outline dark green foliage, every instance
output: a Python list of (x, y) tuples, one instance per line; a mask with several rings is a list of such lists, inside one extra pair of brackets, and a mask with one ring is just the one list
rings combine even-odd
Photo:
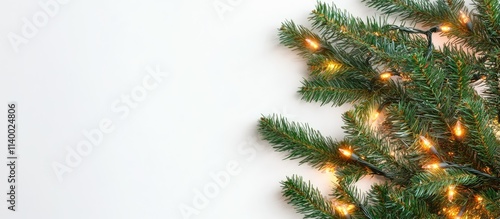
[[(298, 159), (300, 164), (307, 163), (319, 169), (334, 166), (337, 179), (329, 201), (301, 177), (293, 176), (282, 182), (284, 197), (307, 218), (454, 218), (458, 216), (472, 218), (500, 218), (500, 139), (495, 135), (500, 105), (500, 1), (473, 0), (474, 10), (468, 10), (462, 0), (364, 0), (368, 6), (378, 9), (388, 15), (397, 15), (404, 22), (423, 25), (426, 29), (422, 30), (387, 23), (387, 18), (357, 18), (335, 6), (319, 2), (309, 18), (313, 28), (308, 29), (291, 21), (284, 22), (279, 32), (281, 43), (297, 52), (307, 60), (311, 77), (304, 79), (299, 91), (303, 100), (336, 106), (352, 104), (352, 109), (343, 114), (345, 137), (339, 141), (324, 136), (307, 125), (295, 123), (276, 115), (262, 117), (259, 123), (259, 131), (276, 150), (287, 154), (287, 159)], [(380, 181), (363, 193), (354, 185), (363, 177), (375, 177)], [(439, 49), (432, 46), (432, 34), (442, 34), (451, 40)], [(454, 128), (459, 122), (464, 130), (464, 135), (457, 135)], [(443, 33), (434, 32), (444, 26), (452, 27), (450, 31)], [(376, 112), (383, 114), (376, 123), (371, 116)], [(479, 93), (474, 86), (480, 82), (485, 86)], [(422, 136), (431, 143), (425, 147)], [(310, 42), (315, 42), (319, 47), (311, 47)], [(383, 78), (383, 74), (391, 74), (390, 78)], [(469, 16), (466, 23), (463, 16)], [(342, 150), (350, 151), (343, 155)]]
[(284, 118), (277, 116), (272, 116), (270, 117), (262, 117), (259, 124), (259, 131), (264, 135), (264, 139), (269, 141), (277, 151), (284, 152), (288, 152), (287, 158), (292, 159), (300, 159), (300, 163), (310, 163), (312, 166), (322, 168), (327, 162), (332, 162), (337, 163), (338, 157), (336, 150), (339, 144), (328, 137), (324, 137), (317, 131), (310, 128), (306, 125), (301, 125), (293, 122), (291, 123)]
[(329, 219), (340, 218), (333, 213), (332, 208), (329, 202), (323, 199), (318, 189), (313, 187), (309, 182), (304, 182), (302, 178), (303, 177), (293, 176), (291, 177), (287, 177), (286, 181), (281, 182), (283, 190), (283, 196), (287, 199), (288, 203), (294, 206), (298, 212), (304, 214), (304, 218), (312, 218)]
[[(330, 79), (319, 77), (317, 77), (312, 80), (305, 80), (299, 91), (303, 99), (309, 102), (319, 102), (323, 105), (324, 104), (331, 103), (337, 107), (346, 103), (354, 103), (359, 100), (369, 98), (375, 93), (370, 91), (370, 81), (362, 76), (353, 76), (351, 77), (337, 77)], [(352, 83), (354, 81), (357, 83)]]

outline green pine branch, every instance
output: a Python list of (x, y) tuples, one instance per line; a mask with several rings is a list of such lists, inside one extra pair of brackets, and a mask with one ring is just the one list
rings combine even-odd
[[(351, 143), (354, 152), (359, 154), (370, 155), (363, 157), (366, 161), (373, 164), (384, 171), (390, 176), (395, 177), (399, 177), (401, 181), (407, 180), (415, 171), (409, 163), (402, 159), (396, 159), (396, 153), (397, 147), (391, 147), (390, 142), (385, 140), (370, 127), (365, 124), (369, 124), (369, 121), (363, 121), (360, 116), (356, 115), (353, 111), (348, 111), (342, 115), (345, 125), (342, 127), (345, 131), (347, 135), (346, 139)], [(404, 155), (398, 152), (398, 156), (404, 156)]]
[[(500, 141), (494, 134), (494, 120), (499, 119), (500, 99), (500, 39), (498, 29), (500, 22), (500, 5), (498, 1), (474, 0), (475, 10), (466, 9), (463, 0), (364, 0), (368, 5), (390, 15), (399, 15), (401, 20), (420, 23), (431, 29), (425, 30), (389, 24), (386, 17), (381, 19), (369, 18), (365, 20), (355, 17), (331, 4), (318, 3), (310, 18), (312, 30), (286, 20), (280, 29), (280, 42), (306, 58), (311, 76), (304, 80), (299, 92), (305, 101), (336, 106), (352, 103), (353, 109), (343, 114), (345, 137), (342, 141), (335, 141), (304, 124), (295, 123), (275, 115), (262, 117), (259, 123), (259, 131), (277, 151), (288, 153), (286, 159), (298, 159), (300, 164), (306, 163), (318, 168), (334, 166), (338, 181), (332, 193), (333, 203), (325, 201), (317, 189), (295, 176), (283, 182), (284, 197), (308, 218), (433, 218), (478, 216), (485, 218), (499, 217), (500, 181)], [(372, 186), (364, 196), (355, 185), (361, 178), (373, 174), (384, 175), (383, 182)], [(433, 47), (432, 38), (435, 31), (445, 31), (444, 25), (452, 28), (443, 34), (452, 40), (439, 48)], [(371, 117), (374, 112), (382, 113), (381, 123), (373, 127)], [(485, 92), (478, 92), (473, 86), (481, 81), (485, 86)]]
[(332, 208), (330, 202), (326, 201), (323, 197), (318, 189), (313, 187), (309, 182), (305, 182), (302, 178), (297, 176), (292, 176), (281, 182), (282, 186), (282, 192), (288, 203), (292, 205), (296, 208), (297, 212), (303, 214), (305, 219), (309, 218), (320, 219), (333, 219), (342, 218), (332, 213)]
[(372, 90), (370, 82), (367, 78), (350, 74), (351, 77), (341, 77), (337, 76), (330, 79), (319, 77), (309, 80), (304, 80), (303, 85), (298, 92), (302, 95), (302, 99), (309, 102), (318, 102), (322, 105), (330, 103), (335, 106), (339, 106), (348, 103), (354, 103), (362, 99), (370, 98), (371, 96), (375, 94)]
[(330, 163), (337, 165), (342, 165), (346, 163), (338, 159), (337, 151), (338, 143), (333, 141), (331, 138), (322, 136), (319, 131), (314, 130), (305, 125), (300, 124), (293, 122), (289, 122), (284, 118), (275, 115), (262, 117), (259, 123), (259, 130), (263, 137), (273, 145), (273, 148), (280, 152), (288, 152), (287, 159), (300, 159), (300, 164), (308, 163), (314, 167), (322, 168)]
[(380, 10), (386, 14), (393, 15), (398, 15), (399, 18), (405, 20), (410, 20), (418, 23), (422, 23), (429, 26), (436, 26), (441, 24), (454, 18), (451, 7), (458, 8), (463, 8), (463, 1), (452, 0), (448, 1), (440, 0), (436, 1), (416, 0), (363, 0), (368, 6)]
[(482, 181), (476, 176), (461, 170), (445, 169), (441, 169), (437, 170), (431, 170), (420, 173), (411, 178), (412, 186), (407, 189), (418, 198), (430, 198), (443, 199), (449, 186), (463, 186), (467, 188), (473, 188), (479, 186)]
[(312, 12), (310, 17), (314, 30), (319, 31), (325, 40), (341, 48), (345, 48), (349, 49), (352, 56), (371, 57), (373, 63), (383, 63), (389, 66), (396, 66), (405, 61), (401, 59), (401, 55), (410, 52), (414, 52), (427, 44), (424, 39), (417, 36), (410, 37), (407, 35), (401, 35), (394, 31), (390, 31), (390, 26), (387, 25), (385, 20), (381, 20), (377, 21), (373, 19), (369, 19), (365, 22), (358, 18), (354, 17), (348, 13), (339, 9), (334, 5), (328, 5), (324, 3), (318, 3), (316, 9)]
[(495, 174), (500, 174), (500, 153), (500, 142), (496, 138), (490, 125), (491, 120), (481, 100), (470, 98), (463, 98), (463, 105), (459, 107), (463, 119), (469, 133), (468, 133), (464, 143), (468, 148), (473, 151), (470, 155), (478, 158), (473, 160), (476, 168), (481, 168), (479, 169), (487, 168)]
[[(402, 190), (390, 184), (385, 183), (373, 185), (367, 195), (372, 204), (369, 208), (369, 210), (374, 217), (380, 219), (407, 218), (438, 218), (437, 215), (428, 213), (429, 209), (424, 201), (416, 197), (410, 193), (405, 194)], [(400, 197), (405, 197), (405, 199), (398, 198)]]

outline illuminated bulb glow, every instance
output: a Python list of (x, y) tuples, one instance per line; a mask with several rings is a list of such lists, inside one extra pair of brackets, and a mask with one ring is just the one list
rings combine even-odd
[(347, 32), (347, 30), (346, 26), (341, 26), (340, 29), (341, 32)]
[(462, 137), (464, 134), (464, 129), (463, 129), (461, 124), (460, 121), (457, 121), (456, 125), (455, 123), (454, 132), (455, 136), (460, 137)]
[(392, 75), (390, 72), (386, 72), (381, 74), (380, 75), (380, 79), (385, 80), (389, 79)]
[(455, 193), (456, 195), (455, 187), (453, 186), (449, 186), (448, 189), (448, 194), (447, 192), (448, 196), (448, 200), (451, 202), (453, 200)]
[(433, 163), (435, 164), (429, 164), (422, 167), (425, 169), (439, 169), (440, 167), (441, 166), (437, 163)]
[(333, 167), (328, 167), (324, 168), (324, 171), (327, 173), (334, 173), (335, 172), (335, 168)]
[(469, 22), (469, 19), (466, 14), (462, 11), (460, 11), (460, 15), (459, 17), (461, 22), (465, 24), (465, 23)]
[(342, 206), (337, 206), (336, 209), (340, 212), (346, 216), (349, 215), (349, 211), (353, 209), (354, 207), (354, 205), (340, 205)]
[(451, 30), (451, 27), (443, 25), (444, 26), (441, 26), (439, 27), (442, 32), (447, 32)]
[(339, 150), (345, 157), (350, 158), (352, 154), (352, 152), (348, 150), (344, 149), (339, 149)]
[(335, 71), (339, 69), (340, 68), (340, 64), (337, 63), (332, 61), (330, 61), (326, 63), (326, 69), (330, 71)]
[(380, 115), (380, 113), (376, 111), (372, 114), (371, 119), (371, 121), (373, 121), (377, 120)]
[(484, 199), (480, 196), (477, 196), (476, 199), (479, 203), (480, 202)]
[(423, 145), (425, 148), (429, 148), (433, 147), (433, 145), (428, 139), (423, 136), (420, 136), (421, 141)]
[(319, 48), (319, 44), (313, 40), (312, 40), (308, 38), (305, 39), (305, 40), (309, 47), (313, 49), (314, 50), (320, 49)]

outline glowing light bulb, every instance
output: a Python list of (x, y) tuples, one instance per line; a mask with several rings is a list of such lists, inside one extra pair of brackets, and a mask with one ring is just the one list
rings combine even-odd
[(311, 39), (307, 38), (305, 40), (309, 47), (314, 50), (318, 50), (320, 48), (319, 44), (315, 41)]
[(350, 158), (352, 154), (352, 152), (346, 149), (339, 149), (339, 150), (345, 157)]
[(354, 207), (354, 205), (339, 205), (341, 206), (337, 206), (336, 209), (340, 212), (346, 216), (349, 215), (349, 211), (353, 209)]
[(329, 167), (325, 167), (324, 170), (323, 168), (324, 172), (329, 173), (335, 173), (335, 167), (331, 166), (327, 166)]
[(377, 120), (380, 115), (381, 114), (377, 111), (376, 111), (372, 114), (371, 119), (372, 123), (373, 121)]
[(340, 27), (340, 30), (342, 33), (347, 32), (347, 27), (343, 25)]
[(432, 164), (428, 164), (423, 166), (424, 169), (438, 169), (440, 168), (440, 164), (438, 163), (434, 163)]
[(326, 66), (326, 69), (330, 71), (335, 71), (339, 69), (340, 69), (341, 65), (333, 61), (328, 61), (325, 66)]
[(392, 75), (392, 73), (388, 72), (384, 72), (386, 73), (383, 73), (379, 75), (380, 79), (385, 80), (389, 79)]
[(433, 147), (432, 141), (431, 143), (427, 138), (423, 137), (425, 136), (420, 136), (421, 142), (425, 148), (429, 148)]
[(348, 215), (348, 212), (346, 208), (342, 206), (343, 207), (337, 207), (337, 208), (342, 214), (347, 215)]
[(462, 23), (465, 24), (470, 21), (470, 20), (466, 14), (462, 11), (460, 11), (460, 15), (459, 18)]
[(453, 199), (456, 193), (455, 188), (455, 186), (449, 186), (448, 189), (448, 194), (447, 192), (448, 197), (448, 201), (450, 201), (450, 203)]
[(480, 196), (477, 196), (476, 199), (478, 202), (482, 202), (483, 200), (484, 199)]
[(463, 136), (465, 132), (460, 121), (457, 121), (453, 129), (454, 133), (455, 136), (457, 137), (461, 137)]
[(451, 29), (451, 27), (444, 25), (443, 25), (439, 27), (439, 30), (442, 32), (449, 32)]

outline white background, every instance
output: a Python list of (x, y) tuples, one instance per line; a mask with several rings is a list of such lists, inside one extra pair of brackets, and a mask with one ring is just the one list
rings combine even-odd
[[(44, 11), (39, 4), (50, 0), (5, 0), (0, 3), (0, 67), (2, 77), (0, 81), (1, 124), (0, 177), (0, 218), (183, 218), (178, 208), (189, 205), (198, 211), (191, 218), (223, 219), (238, 218), (303, 218), (281, 198), (280, 181), (294, 174), (301, 175), (322, 189), (325, 196), (330, 193), (332, 176), (305, 165), (299, 166), (297, 161), (282, 160), (286, 154), (274, 152), (267, 143), (257, 139), (256, 125), (261, 114), (280, 113), (295, 121), (306, 122), (325, 135), (340, 139), (343, 135), (340, 116), (349, 106), (337, 108), (301, 101), (297, 91), (301, 81), (307, 74), (305, 61), (279, 43), (277, 33), (281, 22), (290, 19), (307, 26), (307, 18), (317, 2), (309, 0), (278, 1), (218, 0), (201, 1), (121, 0), (72, 0), (60, 8), (37, 33), (15, 49), (8, 37), (11, 33), (22, 36), (23, 18), (32, 21), (34, 15)], [(18, 184), (16, 213), (7, 210), (6, 125), (8, 101), (18, 102)], [(102, 119), (113, 121), (114, 132), (104, 134), (101, 142), (59, 181), (53, 169), (54, 163), (65, 164), (66, 155), (85, 139), (83, 132), (98, 128)], [(126, 115), (112, 109), (115, 103), (121, 104), (121, 98), (141, 86), (148, 65), (169, 75)], [(210, 174), (226, 170), (226, 165), (238, 163), (238, 174), (230, 176), (230, 181), (208, 198), (203, 208), (193, 207), (193, 201), (199, 198), (196, 193), (215, 183)], [(342, 8), (362, 17), (375, 13), (357, 1), (334, 1)], [(229, 9), (220, 14), (213, 6), (218, 2)]]

